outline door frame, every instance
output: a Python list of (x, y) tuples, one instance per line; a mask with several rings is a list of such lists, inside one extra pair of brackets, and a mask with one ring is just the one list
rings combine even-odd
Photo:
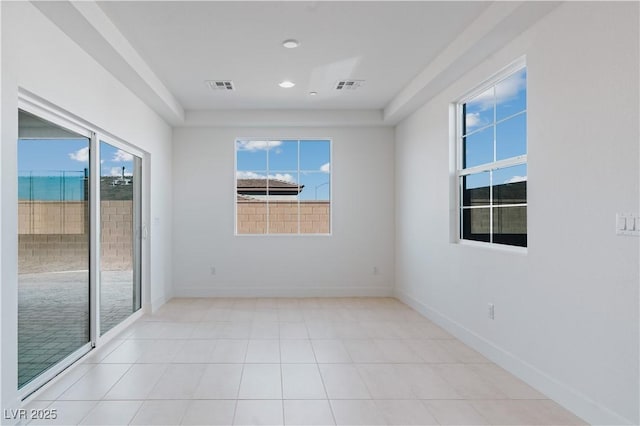
[[(149, 243), (147, 236), (149, 205), (147, 193), (149, 186), (148, 174), (142, 173), (150, 165), (150, 155), (141, 149), (94, 125), (19, 87), (17, 108), (90, 139), (89, 156), (90, 177), (89, 204), (89, 318), (90, 341), (16, 391), (19, 398), (24, 400), (93, 349), (98, 348), (110, 340), (117, 334), (142, 315), (148, 295), (148, 284), (144, 273), (148, 266), (144, 259), (148, 259)], [(99, 331), (100, 311), (100, 207), (100, 140), (119, 148), (123, 149), (140, 158), (141, 193), (145, 196), (138, 195), (140, 207), (139, 252), (138, 267), (140, 283), (140, 308), (121, 323), (101, 336)]]

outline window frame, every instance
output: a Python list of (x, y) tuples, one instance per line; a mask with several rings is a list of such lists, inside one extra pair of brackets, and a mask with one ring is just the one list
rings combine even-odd
[[(462, 177), (484, 172), (488, 172), (515, 166), (523, 165), (527, 167), (527, 188), (528, 184), (529, 167), (527, 158), (529, 145), (528, 130), (528, 83), (525, 87), (527, 98), (525, 109), (496, 121), (494, 109), (494, 118), (491, 124), (484, 125), (465, 135), (464, 130), (465, 111), (464, 105), (482, 93), (494, 87), (523, 69), (527, 69), (526, 58), (522, 57), (505, 67), (468, 92), (453, 103), (455, 130), (453, 139), (455, 154), (455, 168), (454, 172), (455, 200), (453, 204), (455, 208), (455, 242), (461, 245), (494, 249), (524, 254), (528, 253), (528, 245), (529, 223), (527, 217), (526, 228), (527, 241), (525, 246), (502, 243), (493, 241), (493, 213), (496, 205), (493, 201), (493, 180), (489, 180), (490, 201), (488, 206), (474, 207), (488, 209), (490, 222), (489, 241), (478, 241), (464, 238), (463, 217), (462, 213), (464, 209), (474, 209), (470, 206), (464, 207), (462, 198), (464, 189), (463, 188)], [(499, 160), (495, 160), (496, 141), (495, 130), (498, 124), (523, 114), (527, 117), (525, 122), (526, 130), (525, 138), (526, 150), (525, 154)], [(464, 168), (464, 137), (491, 127), (494, 127), (494, 139), (493, 143), (494, 155), (494, 161)], [(528, 194), (525, 203), (509, 204), (500, 204), (501, 207), (525, 206), (528, 215)]]
[[(270, 136), (259, 137), (235, 137), (233, 150), (234, 156), (233, 185), (234, 221), (234, 236), (239, 237), (276, 237), (280, 238), (285, 237), (331, 237), (333, 234), (333, 202), (334, 198), (333, 185), (333, 172), (334, 168), (333, 159), (333, 139), (329, 137), (268, 137)], [(237, 190), (238, 158), (238, 142), (246, 142), (248, 141), (298, 141), (298, 148), (303, 141), (325, 141), (329, 143), (329, 161), (330, 165), (329, 172), (329, 233), (300, 233), (300, 210), (298, 210), (298, 231), (295, 233), (269, 233), (268, 201), (267, 204), (266, 233), (238, 233), (238, 213)], [(297, 171), (299, 177), (302, 171), (307, 171), (300, 168), (300, 151), (298, 149)], [(268, 161), (268, 150), (267, 153), (267, 175), (271, 172)], [(300, 199), (298, 199), (298, 206), (300, 206)]]

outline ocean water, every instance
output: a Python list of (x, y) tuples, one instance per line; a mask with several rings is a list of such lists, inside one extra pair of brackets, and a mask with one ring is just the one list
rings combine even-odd
[(84, 191), (85, 179), (83, 173), (78, 175), (42, 176), (18, 176), (18, 194), (19, 200), (48, 201), (77, 201), (85, 199)]

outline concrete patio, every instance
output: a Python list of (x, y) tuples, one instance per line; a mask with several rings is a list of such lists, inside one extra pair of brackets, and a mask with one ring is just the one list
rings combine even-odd
[[(19, 274), (18, 335), (18, 385), (21, 387), (89, 341), (89, 296), (88, 271), (72, 271)], [(132, 271), (106, 271), (101, 273), (102, 290), (101, 295), (101, 333), (106, 332), (132, 314), (133, 291), (132, 286)]]

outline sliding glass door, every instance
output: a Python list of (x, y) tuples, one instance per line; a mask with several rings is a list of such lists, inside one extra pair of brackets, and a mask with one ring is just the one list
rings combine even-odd
[(101, 166), (100, 181), (101, 242), (100, 261), (100, 335), (102, 335), (127, 318), (141, 307), (141, 278), (140, 273), (141, 231), (141, 158), (126, 150), (102, 141), (100, 145), (100, 162)]
[(78, 357), (90, 349), (90, 297), (89, 252), (90, 242), (89, 185), (91, 133), (78, 133), (20, 110), (19, 116), (18, 165), (18, 210), (19, 214), (18, 239), (18, 387), (23, 388), (53, 367)]
[(142, 153), (105, 133), (101, 133), (65, 115), (25, 100), (19, 111), (18, 167), (18, 388), (21, 395), (26, 397), (101, 342), (104, 335), (141, 309), (142, 209)]

